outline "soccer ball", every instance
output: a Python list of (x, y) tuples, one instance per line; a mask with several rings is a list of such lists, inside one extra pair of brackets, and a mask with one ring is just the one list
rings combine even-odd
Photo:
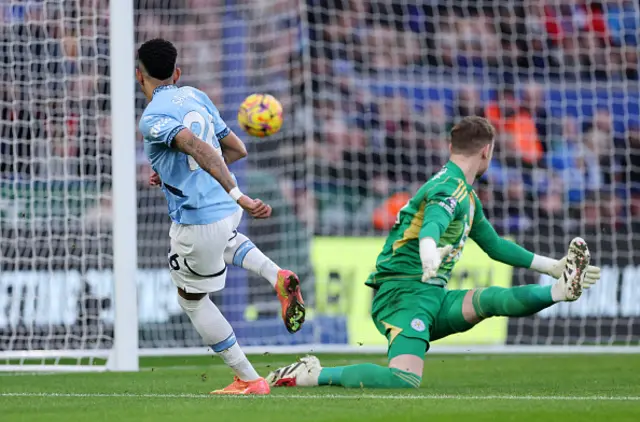
[(252, 94), (243, 101), (238, 112), (238, 122), (241, 128), (250, 135), (258, 137), (264, 137), (272, 135), (279, 131), (283, 122), (283, 111), (282, 106), (278, 100), (271, 95), (265, 94)]

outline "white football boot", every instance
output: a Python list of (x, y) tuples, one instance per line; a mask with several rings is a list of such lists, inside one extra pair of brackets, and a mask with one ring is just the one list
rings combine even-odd
[(304, 387), (318, 386), (318, 378), (322, 369), (320, 362), (316, 356), (307, 356), (299, 359), (299, 361), (287, 366), (272, 371), (266, 378), (267, 383), (273, 387), (293, 387), (297, 386)]
[(590, 253), (586, 243), (581, 237), (576, 237), (571, 241), (566, 259), (565, 269), (560, 277), (552, 288), (557, 293), (557, 297), (561, 297), (563, 301), (575, 301), (581, 296), (583, 289), (588, 288), (592, 284), (590, 280), (585, 283), (585, 277), (590, 260)]

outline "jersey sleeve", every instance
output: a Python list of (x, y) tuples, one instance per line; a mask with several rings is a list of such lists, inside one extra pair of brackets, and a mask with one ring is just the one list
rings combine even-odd
[(533, 260), (533, 253), (518, 245), (499, 236), (492, 225), (484, 215), (481, 204), (475, 193), (472, 194), (475, 201), (476, 208), (471, 231), (469, 235), (491, 259), (501, 262), (514, 267), (529, 268)]
[(203, 93), (204, 98), (205, 96), (207, 107), (213, 119), (213, 127), (217, 140), (219, 141), (226, 137), (230, 133), (230, 129), (222, 118), (220, 113), (217, 107), (213, 103), (207, 95)]
[(455, 218), (458, 207), (458, 202), (453, 193), (443, 189), (437, 190), (439, 191), (426, 193), (424, 215), (422, 226), (419, 235), (419, 240), (428, 237), (434, 239), (437, 244), (441, 236), (446, 230), (451, 222)]
[(153, 144), (162, 144), (171, 147), (173, 140), (178, 133), (186, 127), (176, 118), (172, 116), (166, 115), (153, 114), (143, 116), (139, 126), (140, 130), (143, 135), (146, 142)]

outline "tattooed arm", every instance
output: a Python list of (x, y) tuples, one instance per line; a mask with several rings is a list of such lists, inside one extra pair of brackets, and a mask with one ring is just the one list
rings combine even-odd
[(173, 141), (172, 146), (184, 153), (191, 156), (201, 168), (211, 175), (214, 179), (218, 181), (227, 192), (230, 192), (233, 188), (237, 187), (236, 183), (223, 158), (215, 149), (214, 147), (198, 138), (191, 130), (184, 128), (175, 137)]
[(245, 195), (240, 193), (235, 181), (224, 160), (223, 156), (218, 153), (214, 147), (200, 139), (188, 129), (184, 127), (173, 139), (172, 146), (184, 153), (191, 156), (201, 168), (212, 176), (229, 193), (233, 196), (234, 190), (240, 195), (236, 200), (239, 205), (246, 211), (256, 218), (268, 218), (271, 214), (271, 207), (258, 199), (253, 199)]

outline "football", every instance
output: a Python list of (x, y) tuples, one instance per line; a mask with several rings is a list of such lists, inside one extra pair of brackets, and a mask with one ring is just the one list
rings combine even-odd
[(255, 93), (249, 96), (242, 102), (238, 112), (238, 122), (240, 127), (250, 135), (257, 137), (264, 137), (272, 135), (279, 131), (283, 122), (283, 111), (281, 103), (272, 95)]

